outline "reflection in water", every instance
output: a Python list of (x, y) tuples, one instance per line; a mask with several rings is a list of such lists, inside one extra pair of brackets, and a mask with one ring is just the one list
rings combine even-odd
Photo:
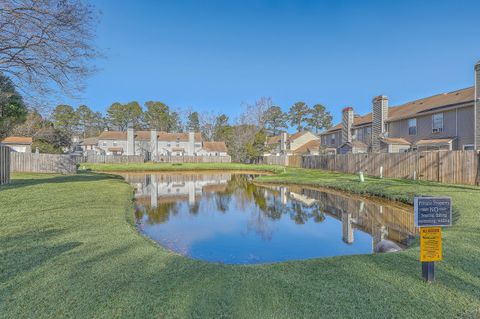
[(228, 263), (259, 263), (340, 255), (372, 253), (381, 240), (388, 239), (407, 246), (415, 232), (411, 208), (401, 205), (376, 201), (337, 192), (293, 186), (261, 186), (253, 184), (253, 174), (211, 173), (139, 174), (124, 174), (125, 179), (134, 186), (137, 207), (136, 218), (139, 229), (154, 240), (173, 251), (199, 259)]

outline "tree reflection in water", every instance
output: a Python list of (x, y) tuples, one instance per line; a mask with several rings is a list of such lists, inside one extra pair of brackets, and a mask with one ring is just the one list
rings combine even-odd
[(296, 186), (260, 185), (253, 183), (254, 175), (219, 172), (204, 174), (130, 174), (124, 177), (134, 186), (137, 210), (135, 216), (140, 229), (153, 239), (170, 249), (185, 254), (208, 260), (237, 263), (285, 260), (292, 258), (303, 258), (344, 254), (372, 252), (381, 239), (389, 239), (406, 245), (415, 233), (412, 211), (402, 207), (340, 193)]
[[(241, 210), (245, 213), (250, 213), (251, 217), (249, 221), (249, 229), (253, 230), (265, 239), (271, 238), (271, 227), (268, 226), (268, 222), (278, 220), (285, 216), (287, 216), (297, 224), (305, 224), (308, 220), (312, 220), (317, 223), (321, 223), (325, 220), (325, 216), (321, 210), (320, 203), (317, 201), (310, 205), (303, 203), (300, 199), (290, 201), (286, 204), (282, 202), (280, 190), (258, 186), (253, 183), (254, 175), (232, 175), (230, 180), (226, 181), (225, 187), (219, 188), (215, 191), (210, 191), (204, 192), (205, 197), (214, 201), (216, 209), (219, 213), (228, 213), (232, 200), (232, 196), (235, 196), (236, 208)], [(139, 221), (146, 215), (148, 217), (146, 222), (150, 224), (156, 224), (168, 222), (170, 215), (176, 215), (179, 211), (179, 203), (185, 201), (184, 194), (179, 194), (176, 202), (161, 202), (156, 208), (149, 205), (137, 205), (136, 217)], [(200, 210), (201, 202), (201, 195), (194, 203), (189, 205), (188, 212), (192, 215), (197, 215)], [(255, 204), (255, 209), (248, 212), (244, 211), (251, 206), (251, 202)], [(145, 179), (150, 183), (152, 177)]]

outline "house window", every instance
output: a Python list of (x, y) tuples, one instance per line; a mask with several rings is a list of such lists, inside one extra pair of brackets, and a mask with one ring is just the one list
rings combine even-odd
[(443, 132), (443, 124), (444, 126), (443, 119), (443, 113), (438, 113), (433, 115), (432, 116), (432, 132), (434, 133)]
[(463, 145), (463, 150), (473, 150), (475, 149), (473, 144), (469, 144), (467, 145)]
[(335, 134), (332, 134), (330, 138), (330, 143), (331, 145), (335, 145), (335, 141), (336, 143), (335, 138)]
[(113, 146), (117, 146), (118, 142), (117, 144), (117, 141), (113, 141)]
[(102, 144), (104, 147), (108, 145), (107, 144), (105, 140), (103, 143), (102, 141)]
[(167, 147), (171, 147), (171, 144), (169, 143), (167, 143)]
[(416, 135), (417, 133), (417, 122), (416, 118), (413, 118), (408, 120), (408, 129), (409, 135)]
[(364, 129), (362, 128), (358, 129), (356, 131), (356, 140), (363, 140), (364, 138)]

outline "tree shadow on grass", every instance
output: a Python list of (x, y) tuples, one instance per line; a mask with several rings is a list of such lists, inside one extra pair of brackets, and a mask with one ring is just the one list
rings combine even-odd
[(0, 270), (0, 282), (5, 282), (10, 279), (23, 273), (28, 272), (55, 257), (73, 249), (81, 245), (82, 243), (75, 241), (59, 244), (48, 245), (47, 242), (55, 237), (64, 233), (64, 230), (58, 230), (53, 229), (45, 231), (23, 233), (15, 236), (10, 236), (0, 237), (0, 259), (2, 263)]

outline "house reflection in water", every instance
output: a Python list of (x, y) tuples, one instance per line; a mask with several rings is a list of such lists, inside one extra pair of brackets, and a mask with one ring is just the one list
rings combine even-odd
[(405, 205), (388, 203), (388, 205), (382, 205), (380, 201), (375, 201), (330, 190), (322, 190), (307, 188), (296, 186), (287, 187), (283, 186), (278, 186), (274, 189), (279, 189), (282, 197), (281, 202), (287, 202), (289, 198), (309, 207), (315, 204), (319, 205), (321, 211), (337, 219), (341, 220), (342, 224), (342, 238), (345, 243), (350, 244), (354, 243), (354, 228), (371, 234), (372, 238), (372, 253), (381, 240), (388, 239), (399, 243), (405, 246), (409, 245), (416, 232), (414, 225), (413, 214), (410, 208)]
[(232, 174), (228, 173), (208, 174), (157, 174), (142, 174), (137, 173), (131, 174), (127, 173), (122, 175), (135, 189), (135, 197), (137, 205), (141, 205), (150, 209), (154, 209), (162, 204), (175, 203), (181, 201), (188, 201), (189, 205), (194, 206), (197, 200), (204, 192), (215, 192), (224, 191), (227, 185), (227, 182), (231, 180)]
[(412, 209), (408, 206), (367, 198), (330, 190), (295, 186), (260, 185), (253, 182), (255, 175), (221, 172), (191, 173), (176, 173), (146, 173), (123, 174), (124, 178), (135, 188), (137, 226), (141, 232), (168, 249), (195, 258), (217, 262), (247, 264), (344, 255), (372, 253), (381, 240), (388, 239), (407, 246), (415, 232)]

